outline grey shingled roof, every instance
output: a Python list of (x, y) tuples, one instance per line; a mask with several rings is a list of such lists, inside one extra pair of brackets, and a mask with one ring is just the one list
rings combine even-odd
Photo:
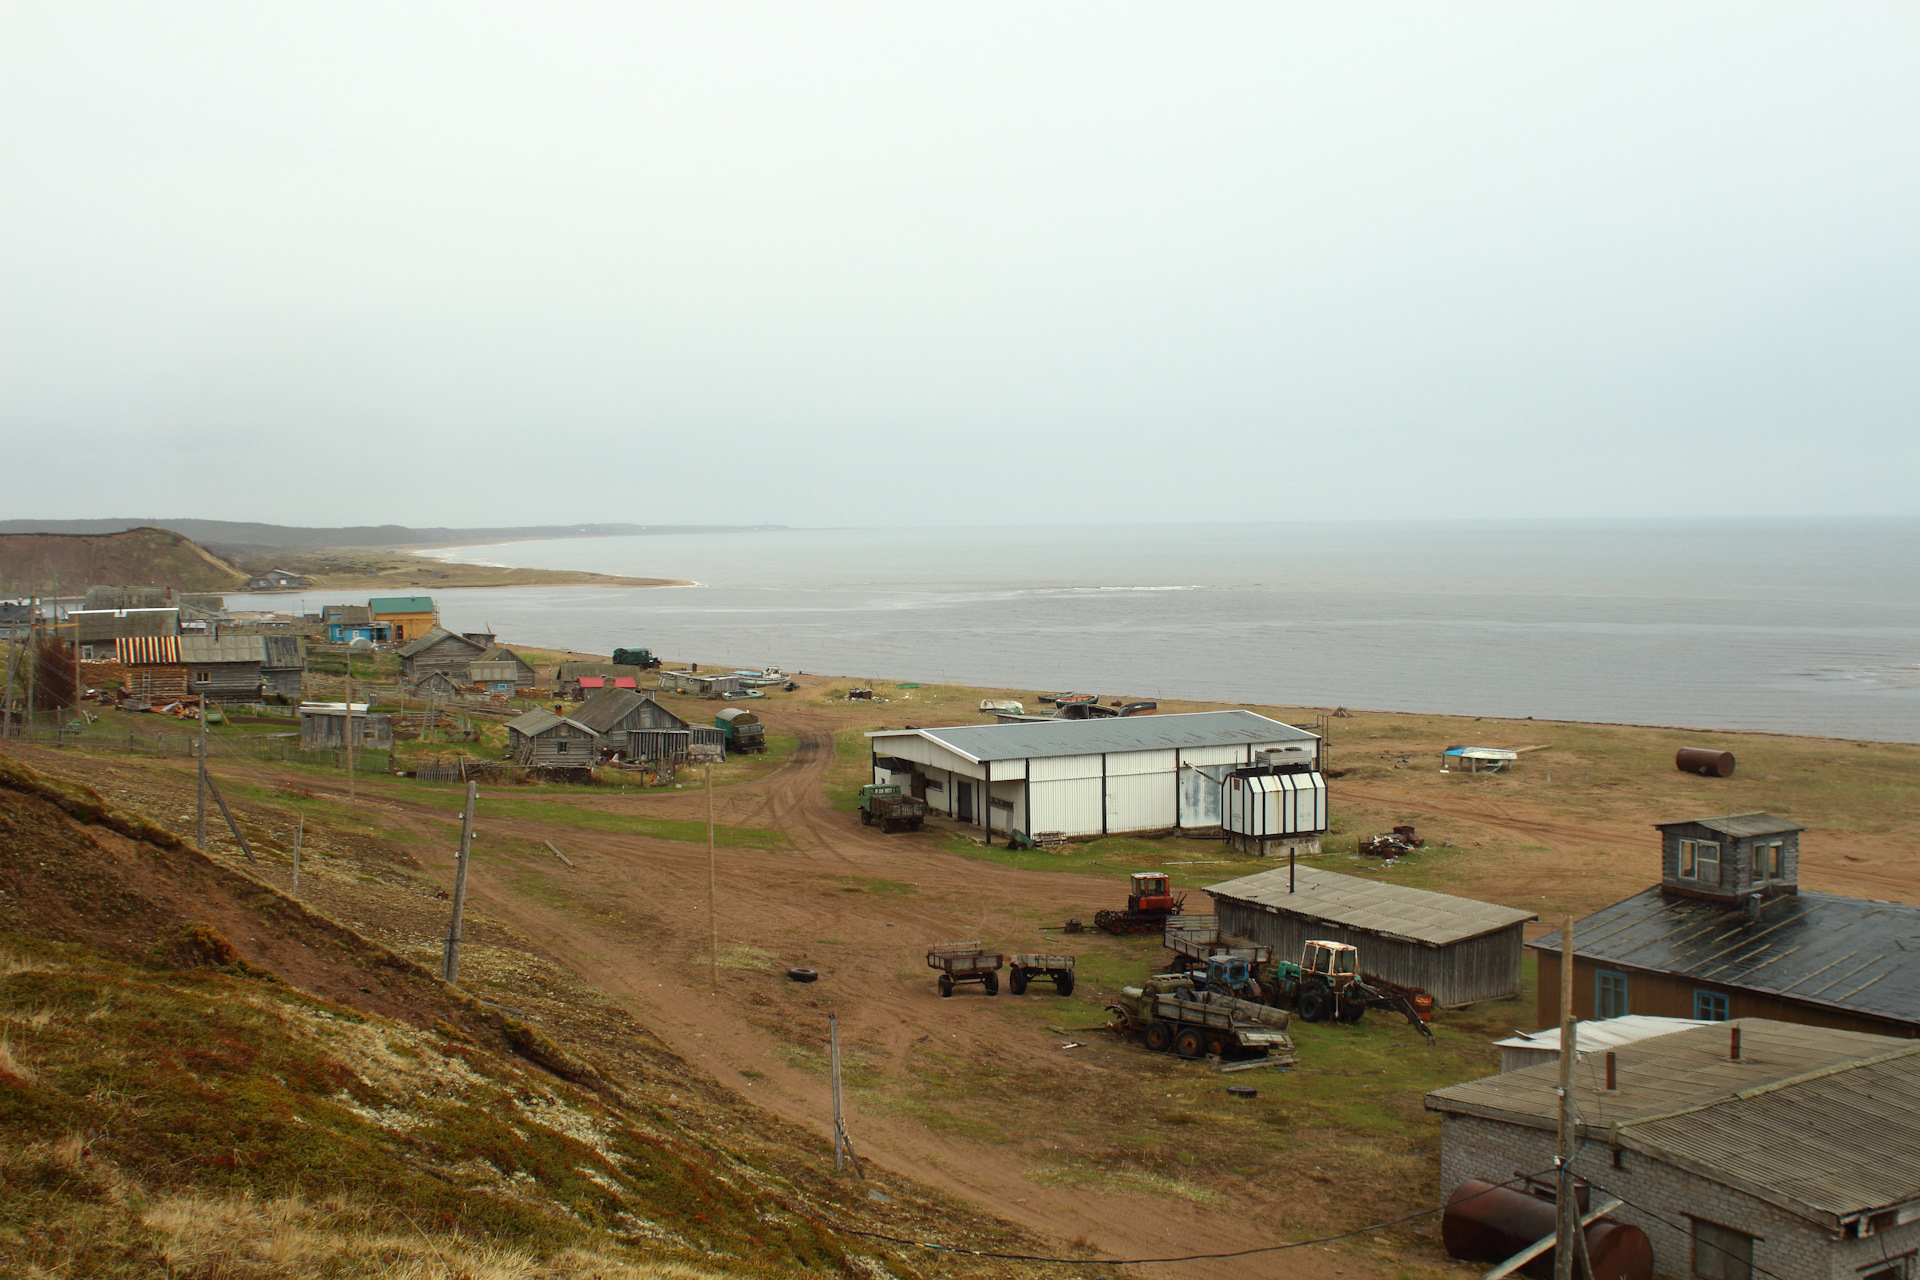
[(593, 694), (571, 713), (569, 718), (599, 734), (607, 733), (617, 722), (648, 699), (631, 690), (608, 688)]
[(414, 656), (447, 640), (451, 640), (470, 649), (476, 655), (483, 653), (485, 647), (439, 627), (435, 627), (425, 635), (400, 647), (396, 652), (399, 656), (406, 657)]
[[(1615, 1050), (1617, 1090), (1604, 1093), (1598, 1055), (1583, 1055), (1574, 1075), (1575, 1106), (1582, 1136), (1635, 1151), (1740, 1190), (1832, 1229), (1846, 1218), (1920, 1198), (1920, 1164), (1911, 1157), (1920, 1147), (1920, 1045), (1912, 1040), (1744, 1017), (1634, 1042)], [(1557, 1118), (1558, 1063), (1547, 1063), (1438, 1090), (1425, 1101), (1429, 1110), (1479, 1116), (1538, 1129), (1553, 1129)], [(1741, 1030), (1741, 1058), (1729, 1059), (1731, 1026)]]
[(93, 643), (125, 637), (148, 636), (166, 636), (179, 634), (179, 613), (176, 607), (150, 609), (140, 608), (121, 613), (113, 611), (76, 611), (70, 614), (77, 624), (78, 639), (82, 643)]
[[(1760, 899), (1758, 923), (1749, 923), (1743, 906), (1665, 894), (1656, 886), (1575, 923), (1575, 954), (1606, 966), (1651, 971), (1920, 1025), (1920, 907), (1807, 891)], [(1559, 951), (1559, 929), (1528, 944), (1543, 951)]]
[(1236, 710), (1122, 717), (1088, 720), (1034, 722), (869, 732), (877, 750), (886, 737), (924, 736), (974, 762), (1294, 741), (1318, 741), (1314, 734), (1248, 711)]
[(507, 722), (506, 728), (531, 737), (548, 731), (564, 722), (589, 733), (594, 733), (591, 729), (571, 717), (560, 717), (545, 709), (533, 709)]
[(1661, 830), (1690, 825), (1701, 826), (1734, 839), (1804, 831), (1805, 827), (1763, 812), (1755, 812), (1745, 814), (1704, 817), (1654, 825)]
[[(1537, 918), (1536, 913), (1401, 885), (1362, 879), (1316, 868), (1280, 868), (1205, 887), (1204, 892), (1215, 898), (1227, 898), (1286, 914), (1425, 945), (1441, 946), (1473, 938)], [(1289, 874), (1294, 876), (1294, 891), (1289, 893)]]

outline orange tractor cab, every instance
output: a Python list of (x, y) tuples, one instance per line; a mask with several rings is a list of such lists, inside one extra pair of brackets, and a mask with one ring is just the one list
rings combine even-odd
[(1113, 935), (1162, 931), (1168, 917), (1182, 910), (1186, 895), (1170, 893), (1169, 878), (1165, 873), (1132, 873), (1130, 880), (1130, 891), (1125, 911), (1102, 910), (1095, 913), (1095, 926)]

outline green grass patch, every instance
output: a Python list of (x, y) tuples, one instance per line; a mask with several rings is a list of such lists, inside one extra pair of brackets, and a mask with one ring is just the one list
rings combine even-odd
[[(481, 795), (476, 804), (476, 819), (513, 818), (578, 829), (690, 842), (705, 842), (707, 829), (704, 822), (667, 819), (617, 813), (573, 803), (570, 799), (510, 799)], [(765, 829), (717, 824), (714, 829), (716, 844), (728, 847), (770, 848), (786, 841), (782, 833)], [(416, 798), (457, 811), (464, 809), (464, 795), (457, 792), (421, 791)]]

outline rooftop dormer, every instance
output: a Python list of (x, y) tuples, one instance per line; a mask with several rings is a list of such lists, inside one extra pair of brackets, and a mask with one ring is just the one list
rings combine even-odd
[(1804, 828), (1764, 812), (1655, 824), (1662, 835), (1662, 892), (1732, 902), (1757, 895), (1797, 894), (1798, 835)]

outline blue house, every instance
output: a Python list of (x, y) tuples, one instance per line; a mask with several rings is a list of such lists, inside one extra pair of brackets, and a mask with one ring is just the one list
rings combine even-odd
[(344, 643), (363, 638), (377, 644), (385, 644), (391, 640), (391, 623), (375, 620), (367, 606), (336, 605), (323, 607), (322, 618), (330, 642)]

